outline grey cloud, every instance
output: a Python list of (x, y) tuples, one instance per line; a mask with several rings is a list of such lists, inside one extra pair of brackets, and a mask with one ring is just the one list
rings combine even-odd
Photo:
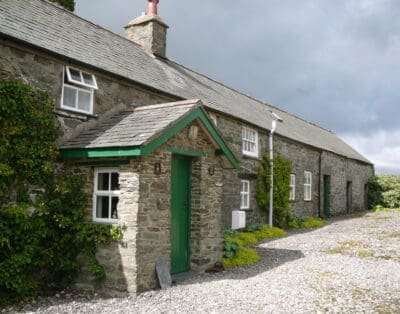
[[(397, 128), (399, 95), (398, 91), (400, 67), (398, 60), (400, 49), (400, 0), (337, 0), (293, 0), (217, 1), (213, 0), (195, 1), (160, 0), (160, 15), (170, 26), (168, 38), (168, 54), (170, 58), (218, 80), (241, 91), (271, 103), (338, 133), (362, 132), (366, 134), (383, 125), (388, 129)], [(118, 1), (96, 0), (77, 0), (77, 13), (103, 26), (121, 34), (123, 25), (146, 9), (146, 0), (122, 0)]]

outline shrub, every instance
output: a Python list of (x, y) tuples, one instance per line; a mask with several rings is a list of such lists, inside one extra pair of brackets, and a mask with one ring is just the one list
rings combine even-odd
[(322, 220), (323, 219), (313, 217), (305, 216), (293, 216), (291, 220), (288, 224), (290, 228), (307, 228), (305, 229), (318, 228), (323, 227), (326, 223), (326, 221)]
[(58, 3), (58, 4), (71, 11), (74, 11), (75, 7), (75, 1), (73, 0), (49, 0), (52, 2)]
[(319, 218), (309, 217), (304, 221), (299, 224), (300, 228), (307, 228), (305, 229), (318, 228), (323, 227), (326, 223), (325, 221)]
[[(72, 282), (80, 269), (80, 265), (77, 261), (77, 256), (83, 254), (88, 258), (90, 269), (97, 280), (105, 277), (104, 271), (95, 258), (97, 244), (122, 238), (121, 228), (97, 224), (85, 221), (87, 195), (82, 190), (85, 178), (78, 176), (66, 178), (57, 173), (55, 165), (57, 154), (56, 140), (59, 133), (59, 126), (53, 114), (54, 106), (46, 93), (36, 90), (20, 81), (7, 79), (0, 81), (0, 246), (0, 304), (33, 298), (41, 288), (63, 287)], [(44, 188), (44, 192), (34, 202), (30, 200), (27, 187), (32, 185)]]
[[(274, 172), (273, 205), (274, 211), (273, 215), (274, 225), (281, 227), (285, 227), (290, 219), (291, 214), (290, 203), (290, 186), (291, 162), (283, 157), (278, 155), (279, 156), (274, 157)], [(270, 168), (270, 162), (268, 153), (263, 155), (262, 165), (258, 171), (257, 192), (256, 199), (260, 208), (268, 212), (269, 210), (269, 197), (271, 181)]]
[(255, 249), (243, 247), (240, 247), (235, 256), (228, 258), (223, 258), (222, 261), (224, 268), (229, 268), (246, 265), (250, 265), (255, 263), (259, 261), (260, 260), (260, 256), (258, 254)]
[(255, 234), (256, 238), (260, 240), (263, 239), (268, 239), (284, 237), (287, 235), (285, 231), (279, 228), (275, 227), (271, 227), (267, 225), (263, 225), (263, 226), (260, 231), (255, 232)]
[(242, 241), (243, 245), (244, 246), (257, 244), (256, 243), (259, 241), (254, 233), (246, 232), (241, 232), (239, 235), (239, 239)]

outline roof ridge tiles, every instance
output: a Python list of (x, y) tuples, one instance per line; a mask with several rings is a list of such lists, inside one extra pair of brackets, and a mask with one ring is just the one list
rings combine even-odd
[(175, 102), (166, 103), (151, 105), (145, 105), (137, 107), (136, 107), (132, 110), (137, 111), (142, 111), (155, 109), (173, 107), (183, 106), (192, 105), (199, 105), (200, 100), (198, 99), (194, 99), (190, 100), (187, 100)]

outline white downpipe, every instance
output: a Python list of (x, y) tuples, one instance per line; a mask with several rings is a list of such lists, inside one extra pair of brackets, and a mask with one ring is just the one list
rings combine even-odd
[(271, 129), (269, 137), (269, 149), (270, 169), (270, 176), (271, 181), (270, 188), (270, 192), (269, 213), (269, 223), (270, 227), (273, 227), (273, 192), (274, 180), (274, 176), (273, 147), (273, 135), (276, 129), (276, 120), (273, 120)]

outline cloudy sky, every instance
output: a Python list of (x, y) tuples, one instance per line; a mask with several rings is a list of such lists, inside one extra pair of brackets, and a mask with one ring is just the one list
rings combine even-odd
[[(209, 76), (243, 92), (270, 103), (333, 131), (375, 163), (377, 172), (400, 173), (400, 1), (396, 0), (237, 0), (233, 1), (223, 0), (159, 0), (159, 14), (169, 26), (167, 55), (171, 59)], [(93, 22), (122, 35), (124, 31), (123, 26), (146, 10), (147, 0), (76, 0), (76, 13)]]

